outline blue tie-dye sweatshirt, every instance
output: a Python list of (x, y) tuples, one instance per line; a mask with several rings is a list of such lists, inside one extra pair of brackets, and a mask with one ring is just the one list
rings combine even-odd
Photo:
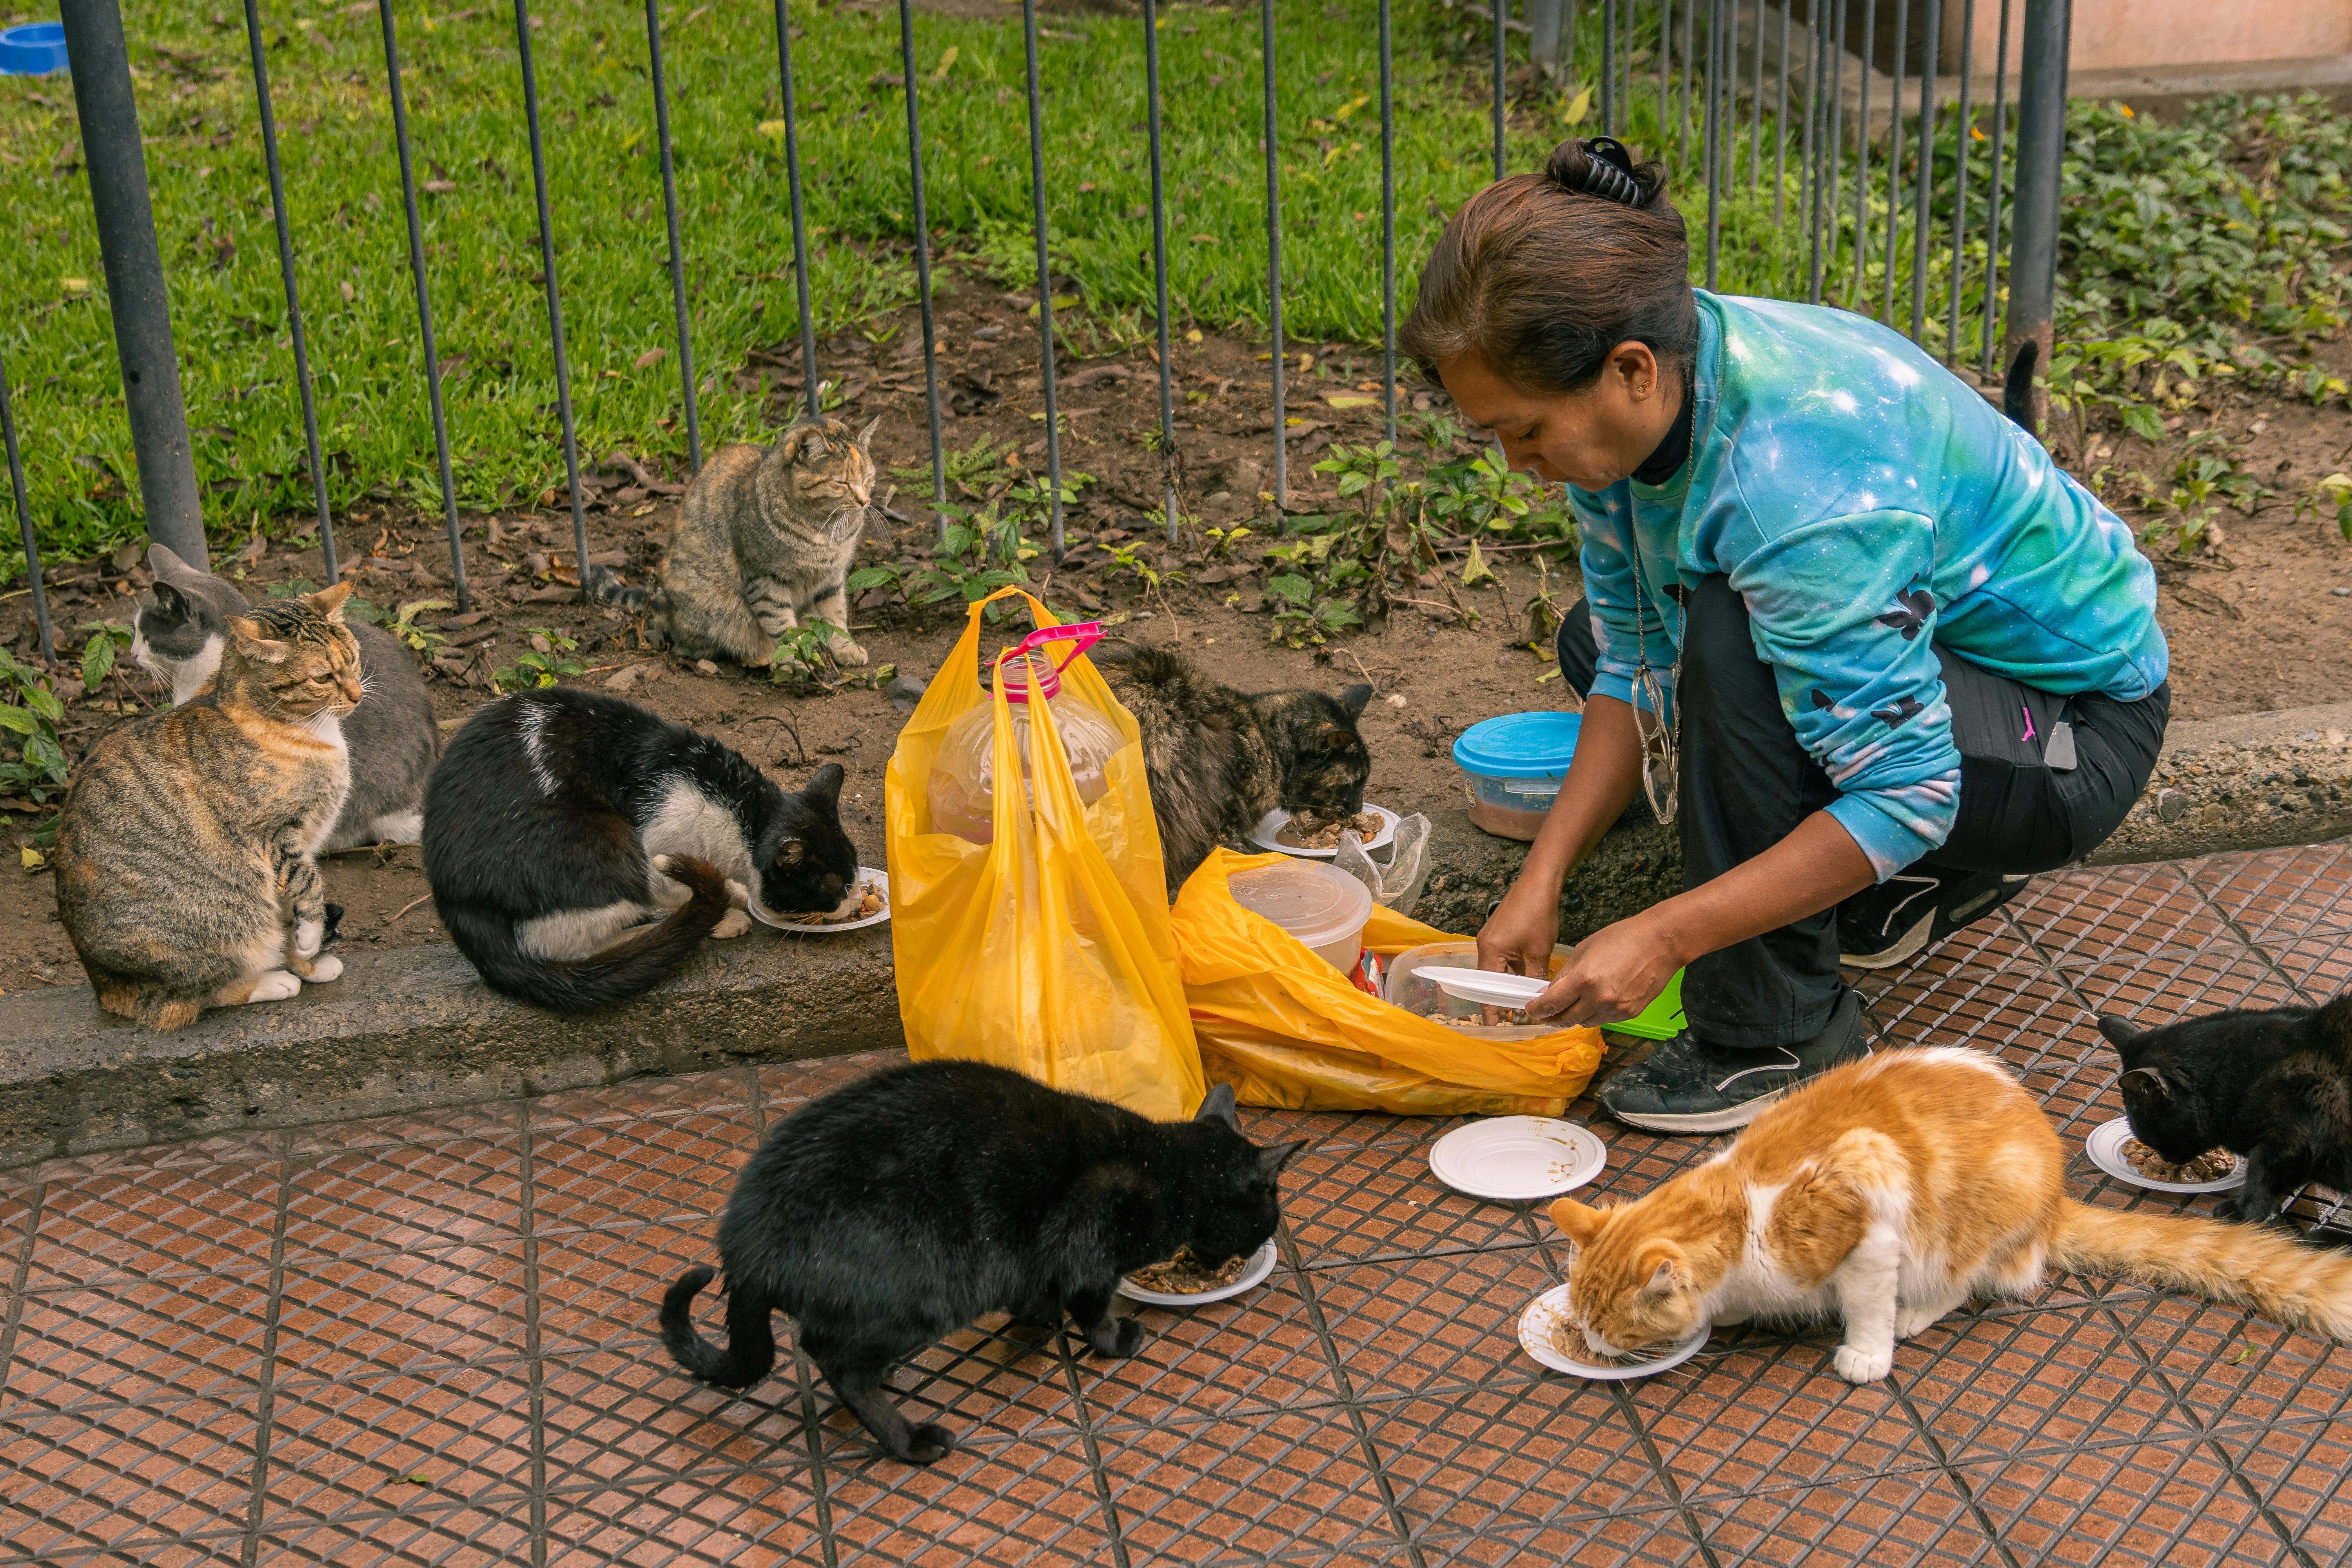
[[(1935, 646), (1988, 670), (2053, 693), (2095, 691), (2130, 701), (2166, 679), (2168, 652), (2154, 616), (2155, 579), (2128, 527), (2051, 461), (2042, 447), (1906, 339), (1877, 323), (1837, 309), (1702, 293), (1691, 457), (1673, 480), (1656, 488), (1628, 479), (1598, 493), (1568, 487), (1583, 530), (1582, 565), (1600, 654), (1596, 693), (1632, 702), (1638, 641), (1664, 686), (1681, 637), (1680, 585), (1722, 573), (1745, 600), (1759, 656), (1774, 666), (1783, 715), (1843, 794), (1829, 808), (1885, 879), (1944, 842), (1955, 819), (1961, 774)], [(1629, 535), (1639, 552), (1643, 604), (1638, 610)]]

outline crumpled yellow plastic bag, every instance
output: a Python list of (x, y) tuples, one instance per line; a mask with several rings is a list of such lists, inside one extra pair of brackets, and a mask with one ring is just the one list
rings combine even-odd
[[(983, 605), (1020, 591), (1007, 588), (971, 607), (967, 629), (900, 734), (886, 777), (886, 822), (897, 986), (906, 1039), (914, 1059), (969, 1058), (1007, 1067), (1054, 1088), (1111, 1100), (1155, 1120), (1182, 1120), (1195, 1111), (1206, 1089), (1172, 941), (1162, 862), (1136, 723), (1083, 655), (1062, 671), (1062, 691), (1097, 710), (1125, 739), (1106, 770), (1107, 792), (1090, 805), (1081, 800), (1047, 701), (1032, 705), (1030, 797), (1011, 784), (1024, 774), (1002, 681), (984, 692), (977, 679)], [(979, 704), (994, 704), (994, 841), (985, 846), (931, 829), (927, 782), (950, 722)], [(1037, 600), (1023, 593), (1039, 630), (1062, 624)]]
[[(1372, 1110), (1404, 1115), (1560, 1114), (1597, 1070), (1605, 1048), (1600, 1030), (1571, 1027), (1520, 1043), (1475, 1039), (1373, 997), (1280, 927), (1239, 905), (1227, 889), (1230, 875), (1283, 860), (1280, 855), (1244, 856), (1219, 848), (1185, 882), (1171, 915), (1200, 1058), (1211, 1080), (1231, 1083), (1243, 1104), (1310, 1110)], [(1365, 946), (1387, 956), (1429, 942), (1457, 939), (1375, 904), (1364, 936)]]

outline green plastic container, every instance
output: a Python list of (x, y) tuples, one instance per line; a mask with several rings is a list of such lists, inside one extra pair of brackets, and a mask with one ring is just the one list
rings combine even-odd
[(1664, 992), (1635, 1018), (1602, 1026), (1606, 1031), (1656, 1041), (1667, 1040), (1686, 1026), (1680, 994), (1684, 971), (1677, 970), (1669, 981)]

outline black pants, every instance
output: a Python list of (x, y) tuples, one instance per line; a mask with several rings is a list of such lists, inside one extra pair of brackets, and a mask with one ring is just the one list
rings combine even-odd
[[(2083, 859), (2119, 826), (2150, 776), (2168, 717), (2168, 684), (2131, 703), (2095, 694), (2053, 695), (1990, 673), (1938, 648), (1962, 769), (1957, 819), (1947, 842), (1921, 863), (1937, 868), (2019, 874), (2048, 870)], [(1685, 889), (1697, 887), (1771, 847), (1840, 793), (1784, 720), (1772, 668), (1757, 657), (1744, 603), (1721, 574), (1706, 577), (1689, 595), (1681, 679), (1679, 832)], [(1825, 1026), (1842, 992), (1835, 910), (1825, 910), (1702, 957), (1688, 965), (1681, 997), (1694, 1034), (1718, 1047), (1770, 1047), (1803, 1042)], [(1559, 631), (1561, 677), (1582, 696), (1589, 696), (1598, 664), (1588, 605), (1579, 602)], [(2077, 759), (2071, 770), (2050, 767), (2042, 750), (2058, 723), (2070, 724)]]

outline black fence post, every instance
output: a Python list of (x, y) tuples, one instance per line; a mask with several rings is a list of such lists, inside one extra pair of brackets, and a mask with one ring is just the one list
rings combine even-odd
[(2046, 373), (2052, 349), (2061, 178), (2064, 149), (2071, 0), (2024, 0), (2008, 308), (2004, 343), (2004, 411), (2031, 433), (2039, 437), (2047, 415)]
[(149, 536), (198, 566), (208, 563), (199, 492), (175, 358), (166, 292), (118, 0), (64, 0), (62, 15), (79, 125)]

